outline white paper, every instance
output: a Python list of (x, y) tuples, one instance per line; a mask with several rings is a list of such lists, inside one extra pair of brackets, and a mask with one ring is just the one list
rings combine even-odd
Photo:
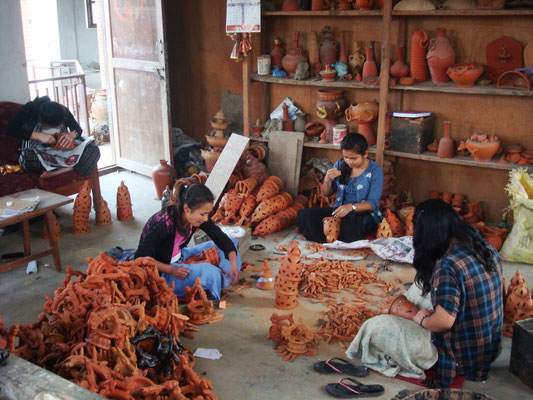
[(221, 358), (223, 354), (219, 352), (219, 350), (218, 349), (198, 348), (197, 348), (193, 355), (195, 357), (204, 358), (206, 359), (217, 360)]
[(398, 238), (382, 238), (371, 241), (367, 240), (361, 240), (348, 243), (338, 241), (331, 243), (324, 243), (323, 245), (332, 249), (354, 249), (369, 248), (378, 256), (383, 259), (392, 261), (412, 264), (414, 257), (414, 250), (412, 240), (412, 236), (405, 236)]
[(293, 120), (297, 119), (296, 118), (296, 114), (301, 110), (299, 108), (295, 106), (293, 101), (291, 98), (287, 97), (271, 112), (270, 117), (270, 119), (277, 119), (281, 121), (283, 118), (283, 107), (282, 109), (283, 104), (287, 104), (289, 117)]
[(261, 32), (261, 0), (227, 0), (226, 23), (226, 33), (251, 32)]

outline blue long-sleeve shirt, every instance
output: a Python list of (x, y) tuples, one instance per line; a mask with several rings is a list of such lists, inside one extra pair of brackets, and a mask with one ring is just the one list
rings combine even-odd
[[(332, 188), (333, 192), (337, 191), (336, 200), (334, 206), (336, 208), (345, 204), (359, 203), (367, 201), (371, 204), (372, 208), (371, 215), (377, 224), (382, 218), (379, 208), (379, 202), (381, 198), (383, 189), (383, 170), (375, 161), (370, 160), (369, 164), (365, 170), (360, 176), (353, 178), (348, 178), (348, 184), (344, 185), (339, 182), (340, 177), (335, 178), (332, 182)], [(343, 160), (341, 159), (334, 164), (334, 168), (340, 169)]]

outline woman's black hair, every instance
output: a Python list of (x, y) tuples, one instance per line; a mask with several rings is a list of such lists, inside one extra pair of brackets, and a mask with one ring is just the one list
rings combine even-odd
[[(348, 133), (343, 139), (341, 143), (341, 150), (346, 150), (353, 151), (360, 155), (365, 155), (368, 148), (367, 142), (364, 136), (358, 133)], [(342, 184), (347, 184), (350, 175), (352, 170), (347, 163), (343, 160), (340, 166), (341, 175), (339, 178), (339, 182)]]
[(212, 203), (214, 200), (214, 196), (210, 189), (203, 184), (198, 183), (191, 185), (183, 184), (179, 186), (177, 192), (175, 209), (177, 210), (176, 217), (176, 223), (180, 234), (185, 235), (182, 231), (182, 226), (180, 221), (184, 206), (186, 205), (193, 211), (207, 203)]
[(414, 227), (413, 243), (415, 251), (413, 265), (416, 270), (415, 280), (422, 289), (423, 294), (427, 294), (430, 290), (432, 274), (437, 261), (444, 256), (453, 240), (466, 252), (474, 256), (487, 271), (492, 272), (496, 270), (493, 253), (490, 249), (478, 230), (462, 220), (457, 213), (450, 205), (439, 199), (430, 199), (421, 203), (416, 207), (413, 219)]
[(39, 107), (39, 118), (40, 122), (53, 127), (56, 127), (62, 124), (65, 120), (67, 115), (64, 106), (58, 103), (51, 101), (46, 102)]

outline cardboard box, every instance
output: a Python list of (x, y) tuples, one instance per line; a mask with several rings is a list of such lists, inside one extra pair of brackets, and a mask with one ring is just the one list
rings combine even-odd
[(390, 150), (416, 154), (421, 154), (427, 150), (427, 146), (434, 141), (434, 116), (433, 115), (426, 117), (414, 118), (398, 117), (392, 117), (391, 122)]

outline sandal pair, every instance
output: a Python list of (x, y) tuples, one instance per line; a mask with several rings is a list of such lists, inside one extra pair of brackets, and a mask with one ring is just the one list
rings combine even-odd
[(320, 373), (326, 374), (330, 374), (339, 373), (345, 375), (360, 377), (364, 377), (368, 376), (369, 372), (368, 367), (364, 366), (358, 366), (354, 365), (348, 361), (340, 358), (331, 358), (325, 361), (321, 361), (314, 364), (314, 370)]

